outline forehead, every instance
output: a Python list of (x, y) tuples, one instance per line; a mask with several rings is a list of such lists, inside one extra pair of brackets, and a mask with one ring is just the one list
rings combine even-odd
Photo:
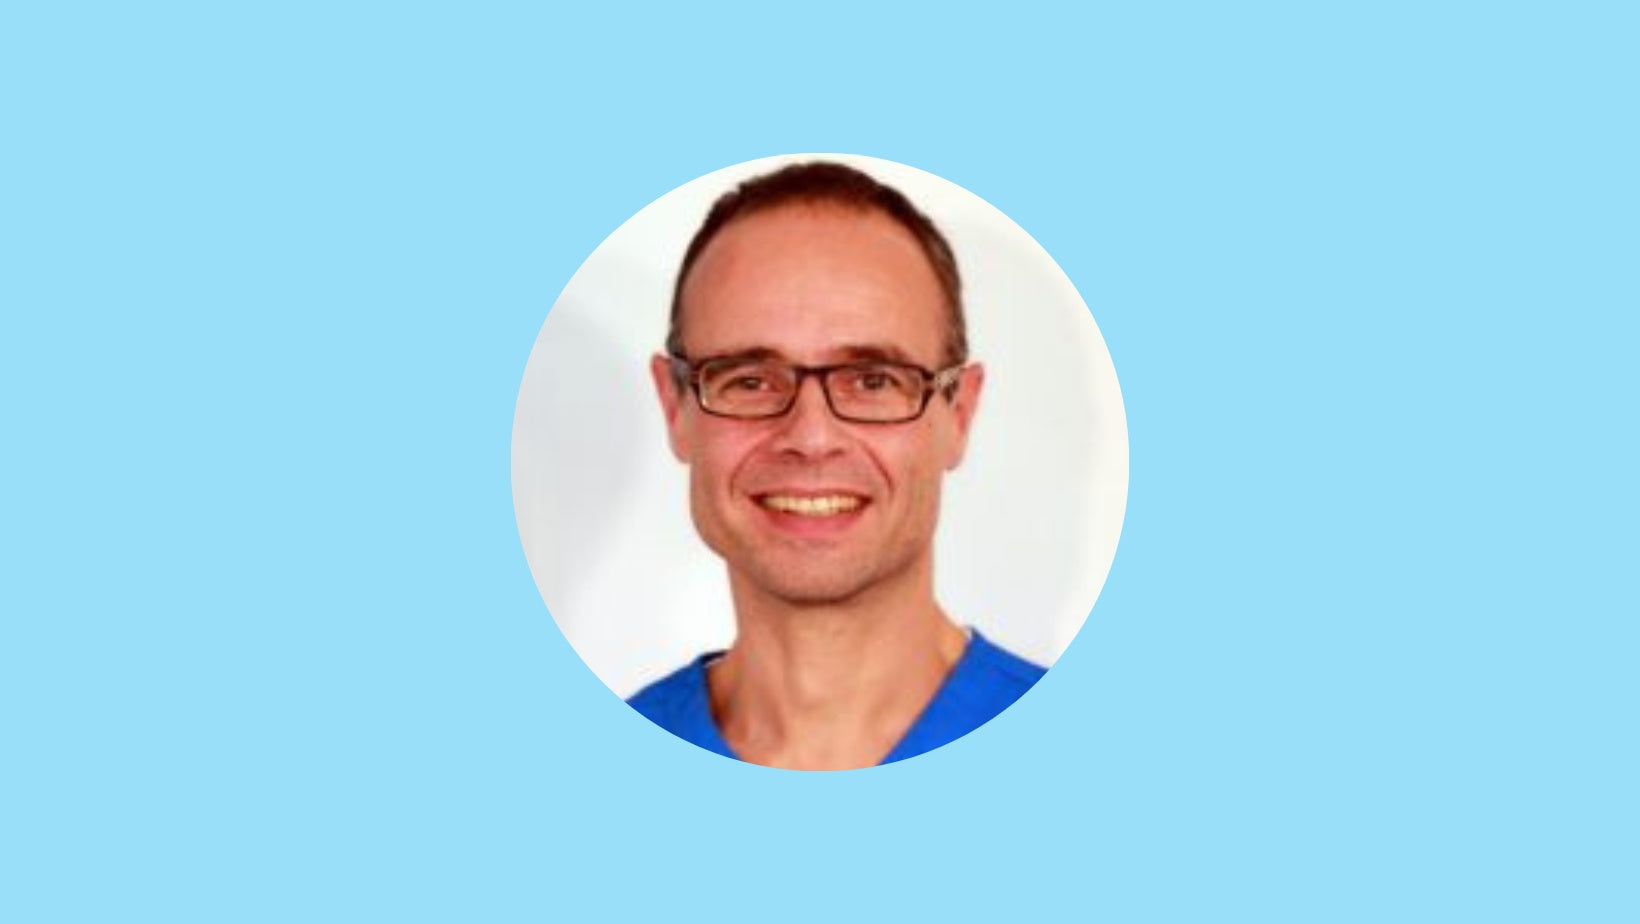
[(878, 210), (826, 204), (781, 206), (735, 219), (724, 227), (698, 257), (682, 290), (682, 332), (690, 355), (711, 355), (757, 349), (775, 351), (799, 360), (824, 361), (849, 348), (874, 347), (931, 366), (939, 361), (947, 317), (943, 290), (922, 247), (909, 230)]

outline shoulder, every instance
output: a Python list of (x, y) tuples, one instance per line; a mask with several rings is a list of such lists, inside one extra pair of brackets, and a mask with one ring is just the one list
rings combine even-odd
[(714, 652), (699, 657), (685, 666), (642, 689), (626, 701), (637, 712), (666, 731), (693, 744), (727, 757), (735, 756), (723, 740), (712, 718), (706, 673), (707, 665), (722, 653)]
[(981, 682), (983, 687), (994, 691), (1011, 703), (1032, 686), (1046, 674), (1046, 669), (999, 646), (987, 639), (977, 631), (973, 632), (969, 648), (965, 656), (974, 679)]
[(975, 630), (963, 657), (948, 679), (945, 691), (955, 712), (962, 714), (976, 727), (1007, 709), (1045, 675), (1046, 669), (995, 644)]
[(942, 687), (907, 735), (884, 762), (892, 762), (933, 750), (970, 733), (1008, 708), (1046, 674), (1045, 669), (991, 642), (977, 631), (972, 631), (967, 648)]
[(710, 656), (703, 655), (659, 680), (647, 685), (625, 701), (645, 717), (666, 728), (681, 713), (703, 702), (706, 694), (705, 665)]

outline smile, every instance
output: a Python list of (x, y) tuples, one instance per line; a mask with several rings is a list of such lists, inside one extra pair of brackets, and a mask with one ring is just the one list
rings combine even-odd
[(809, 517), (827, 517), (853, 511), (859, 508), (863, 502), (861, 498), (849, 495), (798, 496), (784, 495), (766, 495), (759, 498), (759, 503), (766, 508), (785, 513)]

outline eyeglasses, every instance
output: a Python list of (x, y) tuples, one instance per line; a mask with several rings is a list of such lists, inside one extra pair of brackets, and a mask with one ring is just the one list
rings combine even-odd
[(802, 366), (771, 359), (736, 356), (692, 360), (672, 354), (671, 361), (676, 380), (693, 388), (701, 410), (716, 416), (740, 419), (760, 419), (784, 416), (794, 405), (806, 376), (818, 376), (830, 411), (840, 420), (862, 423), (895, 423), (911, 421), (922, 415), (935, 391), (951, 391), (964, 367), (960, 364), (933, 372), (913, 364), (884, 361), (870, 361), (821, 366)]

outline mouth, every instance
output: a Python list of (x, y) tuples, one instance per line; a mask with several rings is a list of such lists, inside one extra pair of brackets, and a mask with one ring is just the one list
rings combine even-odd
[(807, 518), (832, 518), (857, 511), (866, 503), (865, 499), (857, 495), (841, 493), (815, 495), (773, 494), (760, 495), (755, 499), (764, 508), (774, 512)]

